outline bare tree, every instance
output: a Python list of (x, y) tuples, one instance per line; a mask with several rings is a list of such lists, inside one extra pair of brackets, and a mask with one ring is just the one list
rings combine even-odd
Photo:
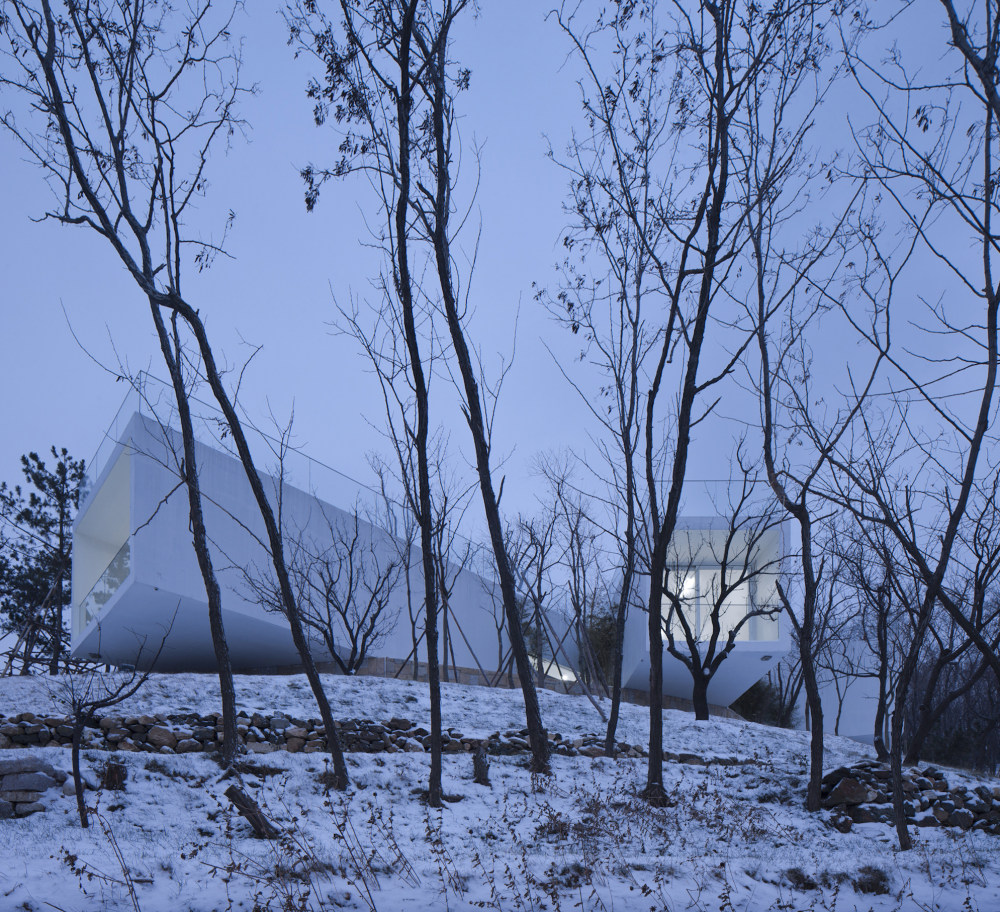
[(493, 484), (492, 433), (497, 390), (484, 383), (481, 369), (469, 344), (469, 277), (460, 277), (453, 248), (459, 228), (451, 222), (456, 206), (454, 197), (458, 155), (455, 97), (468, 83), (469, 71), (456, 65), (450, 57), (451, 29), (459, 14), (469, 6), (467, 0), (443, 0), (434, 9), (429, 2), (427, 12), (428, 30), (415, 36), (426, 76), (419, 83), (428, 109), (427, 159), (429, 181), (413, 200), (414, 214), (433, 250), (439, 295), (458, 372), (456, 383), (461, 399), (461, 407), (471, 434), (484, 511), (499, 578), (510, 643), (523, 694), (533, 772), (549, 771), (548, 744), (530, 668), (529, 658), (520, 627), (515, 576), (504, 548), (504, 528), (499, 506), (499, 495)]
[[(820, 19), (826, 4), (788, 0), (763, 12), (755, 3), (731, 2), (673, 6), (662, 26), (656, 3), (614, 7), (589, 26), (579, 26), (567, 7), (559, 17), (585, 73), (584, 117), (597, 142), (603, 167), (584, 169), (584, 188), (597, 187), (604, 201), (589, 233), (609, 232), (615, 218), (628, 222), (636, 237), (650, 287), (656, 286), (657, 318), (643, 420), (643, 456), (648, 517), (650, 590), (647, 602), (650, 658), (650, 741), (646, 793), (652, 801), (663, 800), (662, 696), (663, 592), (667, 554), (677, 526), (694, 431), (714, 410), (713, 390), (730, 374), (751, 339), (746, 323), (728, 305), (746, 298), (736, 264), (748, 241), (748, 216), (762, 193), (775, 194), (794, 167), (798, 144), (784, 145), (785, 129), (778, 126), (794, 93), (814, 69), (821, 45)], [(755, 187), (741, 180), (742, 158), (753, 137), (763, 134), (783, 137)], [(674, 382), (677, 390), (669, 410), (665, 401)]]
[[(346, 516), (332, 515), (322, 509), (324, 529), (300, 528), (286, 532), (289, 570), (303, 625), (317, 635), (343, 674), (352, 675), (360, 670), (369, 654), (391, 634), (397, 624), (396, 591), (403, 569), (397, 548), (389, 550), (370, 523), (362, 519), (358, 504)], [(265, 609), (283, 612), (283, 601), (271, 575), (259, 580), (250, 574), (248, 578), (255, 596)]]
[(358, 171), (368, 173), (380, 203), (383, 222), (376, 235), (391, 267), (380, 281), (381, 301), (374, 309), (374, 327), (363, 326), (356, 311), (342, 313), (373, 364), (385, 398), (386, 412), (408, 503), (419, 527), (424, 581), (424, 610), (431, 711), (431, 765), (428, 796), (432, 806), (441, 806), (441, 730), (438, 627), (439, 597), (433, 547), (434, 522), (429, 451), (431, 373), (434, 360), (434, 335), (426, 290), (419, 285), (415, 268), (420, 245), (431, 242), (417, 215), (426, 186), (433, 178), (425, 126), (430, 116), (430, 53), (467, 3), (445, 4), (440, 15), (427, 0), (341, 0), (342, 32), (312, 3), (293, 4), (286, 13), (293, 40), (316, 56), (326, 65), (325, 79), (310, 86), (318, 124), (332, 112), (345, 131), (337, 164), (331, 168), (304, 168), (307, 207), (315, 206), (324, 182)]
[[(872, 58), (884, 61), (882, 22), (866, 18), (858, 34), (844, 37), (847, 57), (856, 85), (871, 106), (874, 121), (865, 129), (857, 129), (858, 177), (876, 190), (881, 222), (893, 217), (931, 269), (921, 276), (923, 289), (938, 283), (941, 295), (925, 297), (924, 320), (913, 318), (904, 331), (906, 342), (889, 357), (891, 403), (864, 424), (863, 433), (839, 451), (835, 463), (842, 492), (860, 523), (880, 524), (899, 546), (900, 555), (922, 585), (911, 647), (900, 670), (892, 718), (890, 751), (895, 793), (896, 828), (901, 849), (912, 848), (901, 798), (902, 737), (906, 695), (919, 663), (919, 655), (938, 603), (998, 673), (1000, 661), (987, 633), (956, 596), (954, 565), (964, 552), (961, 533), (977, 486), (986, 487), (996, 468), (987, 457), (994, 433), (1000, 291), (994, 271), (996, 199), (994, 178), (1000, 98), (995, 60), (1000, 11), (991, 4), (942, 0), (941, 7), (952, 41), (928, 79), (924, 74), (927, 48), (907, 46), (906, 17), (919, 14), (913, 5), (891, 18), (898, 42), (886, 64), (871, 65)], [(890, 295), (878, 303), (886, 313), (894, 306)], [(949, 339), (948, 351), (941, 352), (940, 338)]]
[[(142, 656), (147, 644), (141, 643), (137, 648), (134, 665), (122, 667), (113, 671), (95, 666), (78, 673), (64, 675), (54, 683), (52, 697), (67, 707), (72, 717), (71, 760), (75, 795), (81, 828), (89, 828), (89, 817), (84, 796), (84, 784), (80, 762), (80, 753), (85, 727), (98, 724), (98, 712), (121, 704), (136, 694), (152, 673), (173, 623), (172, 618), (155, 653), (148, 659)], [(146, 671), (136, 672), (138, 665), (146, 667)]]
[(240, 81), (240, 58), (230, 31), (237, 6), (218, 14), (207, 0), (180, 12), (153, 3), (100, 0), (69, 4), (61, 15), (45, 0), (35, 4), (13, 0), (6, 5), (2, 28), (6, 46), (1, 83), (27, 100), (35, 115), (23, 122), (8, 110), (2, 122), (39, 165), (57, 196), (57, 206), (46, 215), (65, 224), (88, 227), (106, 240), (147, 300), (174, 389), (185, 450), (185, 468), (194, 544), (205, 585), (222, 691), (226, 754), (234, 750), (235, 702), (221, 612), (221, 600), (204, 529), (194, 443), (184, 368), (182, 328), (192, 335), (202, 371), (224, 416), (262, 518), (292, 634), (318, 704), (341, 788), (346, 788), (348, 778), (328, 702), (309, 652), (285, 567), (280, 531), (248, 444), (240, 418), (216, 362), (201, 315), (182, 292), (182, 271), (191, 250), (197, 266), (206, 266), (221, 247), (195, 238), (186, 226), (190, 212), (206, 186), (206, 169), (212, 149), (242, 127), (235, 107), (247, 90)]

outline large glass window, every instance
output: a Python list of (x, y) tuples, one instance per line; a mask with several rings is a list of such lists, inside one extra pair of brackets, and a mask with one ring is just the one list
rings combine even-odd
[[(703, 565), (668, 569), (666, 577), (666, 590), (677, 598), (680, 606), (675, 606), (675, 601), (665, 594), (663, 602), (663, 617), (670, 626), (676, 639), (684, 639), (684, 629), (678, 610), (682, 612), (687, 623), (696, 634), (697, 640), (705, 640), (711, 637), (712, 612), (719, 601), (722, 590), (721, 568), (717, 565)], [(743, 581), (726, 596), (719, 609), (720, 636), (724, 637), (744, 619), (752, 606), (751, 595), (751, 581)], [(753, 619), (741, 627), (736, 640), (756, 639), (756, 628)]]
[(73, 616), (73, 635), (78, 637), (128, 577), (130, 570), (130, 451), (126, 449), (118, 455), (115, 463), (95, 490), (74, 530), (72, 577), (73, 600), (76, 607)]
[(85, 627), (100, 611), (127, 578), (130, 571), (130, 544), (127, 540), (111, 561), (94, 586), (80, 604), (79, 609), (81, 616), (81, 626)]

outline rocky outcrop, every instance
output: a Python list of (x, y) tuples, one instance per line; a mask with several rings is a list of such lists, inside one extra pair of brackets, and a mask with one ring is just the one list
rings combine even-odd
[[(981, 830), (1000, 836), (1000, 786), (950, 786), (943, 772), (928, 765), (922, 769), (904, 769), (903, 774), (904, 809), (909, 823), (919, 827), (955, 827), (964, 830)], [(849, 831), (854, 824), (869, 823), (893, 824), (891, 773), (887, 765), (873, 761), (863, 761), (849, 768), (840, 767), (823, 777), (823, 806), (832, 810), (831, 824), (843, 832)]]

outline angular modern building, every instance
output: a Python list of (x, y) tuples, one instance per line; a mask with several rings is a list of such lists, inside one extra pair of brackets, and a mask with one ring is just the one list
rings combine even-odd
[[(208, 671), (216, 668), (204, 586), (192, 545), (187, 490), (180, 480), (181, 442), (179, 433), (136, 411), (124, 422), (80, 509), (74, 526), (72, 652), (80, 658), (146, 668), (157, 655), (155, 667), (162, 671)], [(223, 617), (233, 663), (236, 669), (279, 669), (300, 664), (283, 614), (277, 608), (276, 588), (263, 525), (241, 462), (229, 454), (200, 442), (196, 446), (206, 525), (213, 562), (223, 593)], [(362, 573), (400, 564), (400, 543), (381, 528), (300, 489), (263, 474), (265, 488), (288, 539), (288, 559), (301, 570), (305, 553), (315, 575), (331, 571), (315, 565), (335, 537), (355, 541), (355, 598), (368, 599)], [(454, 650), (457, 665), (476, 667), (475, 656), (497, 654), (493, 607), (480, 576), (463, 570), (455, 581), (451, 603), (462, 608), (463, 620)], [(370, 654), (407, 658), (413, 651), (407, 585), (394, 585), (380, 614), (381, 638)], [(313, 633), (312, 649), (317, 663), (335, 661), (321, 636)], [(305, 572), (298, 573), (303, 594), (316, 596)], [(411, 579), (411, 591), (420, 592), (420, 580)]]
[[(180, 434), (145, 411), (126, 411), (113, 427), (75, 523), (72, 577), (72, 653), (78, 657), (117, 665), (154, 666), (158, 671), (211, 671), (215, 666), (204, 587), (192, 546), (186, 489), (180, 481)], [(262, 524), (240, 461), (217, 446), (199, 441), (197, 451), (205, 517), (214, 565), (223, 591), (223, 616), (234, 667), (239, 670), (292, 669), (300, 663), (283, 615), (275, 607), (273, 577)], [(268, 475), (261, 475), (272, 502), (279, 506), (300, 589), (323, 608), (323, 587), (335, 585), (330, 568), (315, 564), (335, 537), (352, 541), (375, 567), (399, 566), (405, 546), (381, 526), (358, 517), (348, 500), (345, 509)], [(505, 674), (510, 657), (494, 587), (469, 570), (457, 572), (448, 608), (448, 659), (453, 679), (493, 683)], [(425, 659), (420, 616), (422, 583), (419, 554), (412, 550), (409, 585), (397, 575), (379, 619), (381, 634), (369, 648), (363, 670), (392, 672), (413, 661), (415, 638), (420, 659)], [(789, 646), (775, 617), (754, 617), (740, 628), (737, 647), (720, 669), (709, 691), (710, 702), (726, 706), (777, 663)], [(670, 561), (696, 625), (718, 579), (717, 545), (722, 528), (716, 520), (688, 520)], [(750, 560), (765, 568), (727, 598), (723, 623), (737, 625), (750, 607), (772, 599), (782, 545), (780, 531), (755, 543)], [(644, 611), (633, 608), (626, 629), (624, 686), (648, 691), (649, 658)], [(569, 635), (556, 650), (545, 649), (542, 663), (552, 677), (572, 686), (581, 663)], [(664, 654), (664, 693), (684, 698), (691, 696), (691, 676), (681, 662)], [(312, 645), (317, 662), (335, 662), (327, 641), (314, 632)], [(333, 647), (343, 663), (351, 643), (336, 629)], [(664, 618), (671, 623), (670, 606), (665, 603)]]

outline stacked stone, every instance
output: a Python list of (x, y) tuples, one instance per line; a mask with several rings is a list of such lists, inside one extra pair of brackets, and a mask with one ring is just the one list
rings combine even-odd
[[(941, 826), (985, 831), (1000, 836), (1000, 786), (950, 787), (944, 773), (928, 765), (922, 769), (904, 769), (903, 774), (904, 809), (909, 823), (918, 827)], [(832, 824), (843, 832), (848, 832), (854, 823), (878, 822), (893, 825), (891, 774), (888, 765), (873, 761), (863, 761), (849, 768), (842, 767), (832, 771), (823, 778), (823, 806), (833, 810)]]
[(57, 788), (67, 781), (67, 774), (63, 771), (54, 768), (42, 759), (32, 756), (9, 760), (0, 760), (0, 820), (15, 817), (24, 817), (45, 809), (43, 799), (49, 790)]
[[(107, 716), (98, 720), (97, 726), (84, 728), (82, 743), (86, 748), (138, 752), (187, 753), (217, 750), (222, 737), (222, 714), (160, 714), (137, 716)], [(298, 718), (282, 714), (242, 713), (237, 714), (237, 734), (249, 752), (264, 754), (279, 750), (308, 753), (326, 750), (325, 728), (320, 720)], [(370, 753), (425, 752), (430, 750), (430, 730), (402, 717), (382, 723), (364, 719), (338, 720), (336, 725), (342, 748), (348, 752)], [(72, 741), (71, 719), (62, 717), (40, 717), (28, 712), (6, 719), (0, 715), (0, 748), (19, 747), (69, 746)], [(442, 732), (444, 753), (473, 753), (482, 745), (492, 755), (515, 755), (530, 751), (527, 728), (497, 731), (484, 738), (469, 737), (453, 727)], [(550, 752), (555, 755), (597, 757), (604, 755), (604, 736), (589, 735), (568, 739), (557, 733), (549, 733)], [(735, 765), (738, 761), (731, 757), (705, 757), (690, 753), (667, 753), (663, 754), (665, 761), (693, 765)], [(647, 754), (643, 747), (619, 740), (616, 745), (617, 757), (642, 758)]]
[[(85, 727), (82, 738), (83, 747), (108, 750), (177, 753), (217, 750), (222, 734), (221, 713), (203, 714), (161, 714), (137, 716), (107, 716), (100, 719), (96, 727)], [(240, 741), (252, 753), (267, 753), (279, 750), (309, 753), (326, 749), (325, 729), (321, 721), (284, 715), (240, 712), (237, 718), (237, 731)], [(394, 718), (385, 723), (362, 719), (340, 720), (336, 724), (341, 744), (347, 752), (421, 752), (430, 750), (430, 731), (406, 719)], [(11, 718), (0, 717), (0, 748), (21, 747), (69, 746), (72, 741), (71, 719), (63, 717), (40, 717), (27, 712)], [(444, 753), (472, 753), (482, 744), (492, 754), (516, 754), (529, 751), (527, 729), (495, 732), (485, 739), (467, 736), (453, 727), (442, 732)], [(565, 740), (560, 734), (549, 734), (550, 748), (555, 755), (596, 757), (603, 754), (603, 738), (593, 735)], [(617, 756), (642, 757), (646, 754), (640, 746), (617, 742)]]

